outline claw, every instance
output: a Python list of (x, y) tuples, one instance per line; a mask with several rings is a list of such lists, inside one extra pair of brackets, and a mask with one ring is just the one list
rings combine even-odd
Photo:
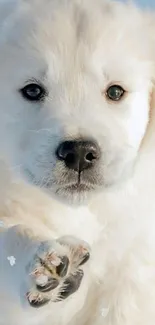
[(42, 307), (47, 304), (50, 300), (51, 299), (45, 298), (41, 298), (41, 296), (40, 295), (36, 295), (36, 298), (35, 296), (33, 297), (31, 293), (28, 292), (26, 296), (27, 296), (28, 301), (31, 307), (35, 308), (39, 308)]

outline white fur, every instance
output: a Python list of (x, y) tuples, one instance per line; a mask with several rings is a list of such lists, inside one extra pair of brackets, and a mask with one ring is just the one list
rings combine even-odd
[[(22, 283), (24, 276), (22, 272), (23, 266), (31, 257), (24, 254), (24, 242), (20, 241), (19, 250), (13, 249), (17, 240), (10, 228), (2, 232), (1, 239), (3, 246), (1, 253), (2, 270), (0, 280), (0, 325), (31, 324), (43, 325), (47, 324), (58, 325), (155, 325), (155, 206), (154, 195), (155, 191), (154, 114), (155, 102), (152, 98), (153, 91), (155, 48), (153, 32), (153, 17), (148, 13), (141, 12), (132, 5), (123, 4), (101, 0), (20, 0), (16, 1), (1, 1), (2, 10), (0, 40), (0, 136), (1, 140), (0, 147), (1, 156), (10, 164), (12, 174), (43, 189), (39, 190), (25, 184), (1, 182), (1, 218), (6, 223), (6, 227), (21, 223), (30, 228), (41, 238), (57, 237), (70, 234), (85, 240), (92, 246), (92, 258), (85, 270), (85, 276), (79, 291), (64, 302), (50, 304), (38, 310), (34, 310), (23, 303), (24, 297)], [(102, 155), (100, 164), (94, 174), (97, 185), (95, 190), (89, 197), (85, 192), (85, 202), (77, 193), (73, 195), (64, 189), (62, 180), (64, 176), (64, 166), (56, 160), (54, 153), (60, 141), (86, 136), (95, 138), (101, 147)], [(43, 82), (49, 90), (48, 100), (41, 104), (27, 103), (18, 92), (31, 77)], [(120, 83), (127, 91), (126, 97), (117, 103), (108, 102), (104, 94), (109, 84)], [(6, 256), (15, 256), (17, 267), (11, 268)], [(43, 193), (47, 183), (51, 184), (47, 194)]]

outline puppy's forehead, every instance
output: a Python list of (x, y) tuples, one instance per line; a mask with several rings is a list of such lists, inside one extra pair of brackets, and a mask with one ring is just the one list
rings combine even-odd
[(106, 46), (110, 45), (111, 46), (120, 41), (125, 37), (129, 38), (126, 43), (130, 43), (131, 35), (133, 41), (138, 35), (139, 40), (146, 37), (144, 31), (146, 28), (143, 21), (143, 14), (134, 7), (117, 2), (102, 0), (46, 0), (42, 1), (38, 0), (34, 0), (30, 1), (26, 0), (21, 0), (19, 3), (19, 7), (9, 19), (6, 25), (10, 22), (10, 28), (8, 28), (8, 33), (18, 42), (24, 44), (25, 40), (30, 41), (37, 46), (37, 40), (39, 43), (39, 49), (41, 46), (41, 41), (45, 48), (50, 47), (50, 46), (60, 48), (67, 47), (76, 49), (79, 44), (83, 43), (92, 51), (98, 43), (103, 41), (107, 43)]
[(101, 0), (46, 0), (42, 1), (38, 0), (21, 0), (21, 5), (12, 17), (12, 23), (7, 28), (6, 34), (11, 47), (23, 50), (25, 55), (34, 53), (35, 57), (43, 58), (47, 64), (52, 63), (55, 67), (59, 67), (61, 71), (68, 71), (67, 66), (72, 67), (78, 71), (86, 69), (94, 65), (96, 69), (109, 65), (113, 62), (117, 65), (119, 60), (126, 63), (133, 60), (151, 60), (150, 53), (151, 53), (149, 36), (149, 19), (144, 18), (144, 14), (132, 6), (116, 2)]

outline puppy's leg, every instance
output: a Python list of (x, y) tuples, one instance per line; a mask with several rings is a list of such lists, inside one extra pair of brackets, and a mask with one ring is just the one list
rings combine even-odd
[(0, 272), (1, 286), (4, 296), (10, 295), (19, 302), (32, 308), (39, 308), (50, 302), (58, 302), (65, 299), (78, 290), (80, 286), (84, 273), (82, 268), (89, 258), (90, 254), (88, 245), (84, 242), (72, 237), (65, 237), (55, 240), (43, 241), (36, 237), (33, 237), (33, 233), (21, 226), (15, 226), (10, 228), (9, 228), (0, 233)]

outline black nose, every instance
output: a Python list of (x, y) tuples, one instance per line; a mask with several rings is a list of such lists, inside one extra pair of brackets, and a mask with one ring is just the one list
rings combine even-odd
[(58, 148), (56, 153), (59, 160), (63, 160), (68, 168), (76, 171), (81, 172), (86, 169), (90, 168), (95, 165), (95, 164), (100, 157), (100, 150), (98, 146), (95, 142), (91, 141), (80, 141), (76, 140), (78, 141), (66, 141), (61, 143)]

